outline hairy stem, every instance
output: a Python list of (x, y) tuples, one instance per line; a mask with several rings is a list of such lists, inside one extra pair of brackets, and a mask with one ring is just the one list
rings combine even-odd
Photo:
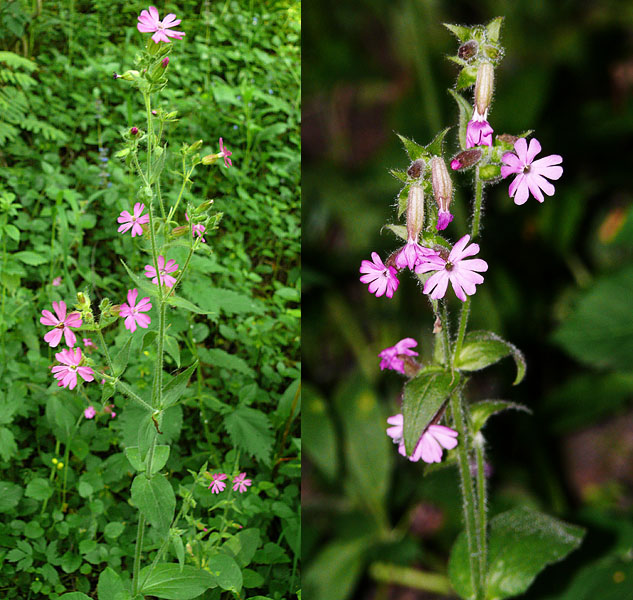
[(476, 455), (478, 511), (477, 515), (478, 521), (477, 525), (479, 533), (479, 538), (480, 546), (479, 550), (481, 587), (485, 589), (486, 576), (487, 572), (487, 514), (486, 491), (485, 461), (484, 448), (484, 437), (479, 433), (475, 436), (474, 445)]

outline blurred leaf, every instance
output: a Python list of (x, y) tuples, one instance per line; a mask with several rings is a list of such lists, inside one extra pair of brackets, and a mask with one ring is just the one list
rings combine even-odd
[(304, 417), (302, 421), (302, 446), (306, 451), (310, 458), (329, 480), (333, 481), (337, 475), (339, 467), (339, 449), (337, 443), (336, 432), (328, 411), (327, 403), (317, 390), (311, 386), (307, 386), (303, 392), (305, 407)]
[[(560, 561), (579, 546), (584, 535), (584, 529), (567, 523), (524, 507), (519, 507), (498, 515), (491, 520), (490, 525), (486, 600), (499, 600), (521, 594), (527, 590), (535, 578), (547, 565)], [(466, 535), (463, 531), (459, 536), (452, 550), (449, 565), (449, 576), (455, 589), (462, 598), (473, 598), (471, 584)]]
[(613, 274), (606, 276), (597, 281), (590, 289), (580, 294), (579, 299), (573, 311), (563, 322), (555, 333), (553, 339), (575, 358), (584, 363), (597, 368), (612, 368), (626, 370), (633, 370), (633, 321), (630, 301), (633, 296), (633, 267), (629, 266)]
[(408, 456), (412, 455), (423, 431), (426, 429), (459, 382), (459, 375), (436, 368), (427, 368), (405, 384), (403, 400), (404, 434), (405, 448)]
[(229, 590), (238, 595), (242, 587), (242, 574), (239, 566), (232, 557), (224, 554), (217, 554), (208, 560), (207, 568), (215, 579), (215, 583), (224, 590)]
[(335, 393), (334, 400), (343, 433), (344, 447), (344, 454), (348, 471), (350, 492), (365, 506), (369, 505), (374, 510), (382, 510), (382, 506), (388, 490), (393, 451), (388, 437), (385, 432), (387, 424), (374, 391), (362, 376), (354, 375), (338, 387)]
[(145, 595), (149, 595), (168, 600), (191, 600), (201, 595), (208, 589), (216, 586), (213, 575), (206, 571), (185, 564), (181, 572), (180, 565), (174, 563), (159, 563), (152, 569), (151, 565), (142, 569), (138, 580), (142, 582), (141, 593)]

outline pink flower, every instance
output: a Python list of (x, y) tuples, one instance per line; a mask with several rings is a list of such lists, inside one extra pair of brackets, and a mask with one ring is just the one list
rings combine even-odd
[(493, 130), (487, 120), (487, 109), (483, 115), (479, 114), (476, 107), (475, 108), (472, 117), (467, 126), (466, 141), (466, 149), (483, 145), (492, 146), (492, 138)]
[(514, 198), (515, 205), (522, 205), (528, 200), (530, 192), (539, 203), (544, 201), (543, 191), (550, 197), (554, 194), (555, 188), (547, 179), (558, 180), (564, 171), (560, 164), (563, 158), (559, 155), (550, 155), (535, 161), (533, 159), (541, 150), (541, 146), (537, 139), (532, 138), (528, 147), (526, 138), (519, 138), (515, 143), (514, 152), (506, 152), (501, 159), (504, 164), (501, 168), (501, 173), (504, 178), (511, 174), (518, 174), (509, 187), (509, 195)]
[(165, 68), (168, 66), (169, 62), (169, 56), (168, 58), (167, 56), (162, 59), (161, 64), (162, 67)]
[(158, 285), (158, 276), (159, 276), (161, 284), (162, 284), (170, 288), (177, 282), (176, 278), (168, 274), (176, 271), (179, 267), (173, 259), (165, 263), (165, 257), (161, 255), (162, 256), (158, 256), (158, 275), (154, 266), (150, 265), (145, 265), (145, 277), (152, 278), (152, 283)]
[(429, 256), (436, 255), (436, 252), (419, 244), (410, 237), (406, 243), (396, 257), (395, 262), (396, 266), (400, 269), (407, 267), (412, 270), (413, 270), (418, 263), (423, 262), (426, 257)]
[(156, 43), (162, 41), (170, 44), (170, 37), (179, 40), (186, 35), (184, 32), (170, 30), (181, 23), (181, 19), (176, 19), (176, 15), (172, 13), (169, 14), (160, 22), (158, 10), (154, 6), (150, 6), (149, 10), (143, 10), (138, 18), (137, 29), (141, 32), (155, 32), (151, 39)]
[(147, 224), (149, 221), (149, 214), (142, 215), (142, 213), (145, 208), (143, 203), (136, 203), (134, 207), (134, 211), (133, 215), (126, 211), (122, 211), (117, 219), (118, 223), (123, 223), (119, 227), (117, 231), (121, 233), (126, 233), (131, 227), (132, 231), (132, 237), (143, 234), (142, 224)]
[(92, 338), (83, 338), (83, 343), (85, 347), (89, 347), (90, 346), (94, 347), (95, 345), (91, 339)]
[(477, 272), (485, 272), (488, 268), (487, 263), (481, 259), (462, 260), (466, 257), (476, 255), (479, 251), (479, 246), (474, 243), (467, 247), (470, 236), (465, 234), (455, 245), (446, 260), (439, 255), (427, 258), (425, 262), (419, 265), (415, 269), (417, 273), (424, 273), (432, 271), (438, 271), (425, 282), (423, 292), (430, 295), (434, 299), (439, 299), (444, 297), (449, 280), (456, 295), (460, 300), (465, 301), (467, 296), (475, 293), (477, 284), (481, 284), (485, 279)]
[(213, 482), (207, 487), (211, 488), (212, 493), (219, 493), (225, 489), (226, 483), (222, 480), (225, 480), (229, 477), (223, 473), (213, 474), (212, 475)]
[[(409, 460), (413, 462), (418, 462), (421, 458), (425, 463), (441, 462), (443, 452), (442, 448), (451, 449), (457, 446), (457, 439), (458, 433), (450, 428), (439, 425), (429, 425), (422, 434)], [(392, 427), (387, 428), (387, 435), (392, 438), (394, 443), (398, 444), (398, 448), (399, 452), (402, 456), (406, 456), (403, 427), (403, 414), (397, 414), (387, 419), (387, 421)]]
[(67, 315), (65, 302), (61, 301), (58, 303), (53, 301), (52, 305), (57, 317), (56, 317), (48, 310), (43, 310), (40, 322), (44, 325), (55, 327), (44, 336), (44, 340), (52, 347), (56, 347), (59, 343), (63, 334), (67, 345), (72, 348), (76, 342), (76, 336), (70, 329), (70, 327), (76, 328), (82, 326), (82, 320), (79, 312), (73, 312)]
[(242, 493), (246, 491), (248, 486), (252, 485), (252, 479), (245, 479), (247, 473), (241, 473), (233, 478), (233, 490)]
[(114, 405), (115, 404), (109, 404), (104, 406), (104, 412), (111, 415), (111, 418), (115, 418), (117, 413), (113, 411)]
[(92, 419), (95, 417), (96, 413), (94, 406), (90, 406), (84, 410), (84, 415), (86, 419)]
[(399, 355), (413, 356), (417, 356), (418, 353), (410, 349), (417, 346), (417, 341), (411, 338), (404, 338), (398, 342), (395, 346), (386, 348), (380, 352), (378, 356), (382, 359), (380, 363), (381, 370), (388, 369), (394, 370), (399, 372), (405, 374), (403, 358), (399, 358)]
[(372, 252), (372, 262), (367, 260), (363, 260), (359, 272), (364, 273), (360, 278), (360, 282), (369, 284), (369, 292), (379, 297), (385, 294), (388, 298), (392, 298), (399, 284), (396, 268), (391, 266), (387, 267), (385, 266), (377, 253)]
[[(206, 242), (205, 238), (203, 236), (204, 233), (206, 228), (201, 224), (193, 224), (192, 227), (193, 234), (200, 238), (202, 242)], [(189, 219), (187, 213), (185, 213), (186, 220), (189, 221)]]
[(82, 355), (80, 347), (74, 349), (65, 349), (60, 352), (55, 354), (55, 358), (63, 365), (52, 366), (52, 371), (54, 376), (58, 381), (58, 386), (63, 387), (67, 387), (71, 390), (75, 388), (77, 384), (77, 373), (86, 381), (94, 381), (93, 370), (89, 367), (83, 366), (79, 366), (82, 359)]
[(447, 210), (440, 208), (438, 211), (438, 220), (435, 228), (439, 231), (444, 230), (451, 223), (453, 219), (453, 215)]
[(150, 316), (139, 313), (148, 312), (152, 307), (149, 297), (144, 297), (135, 305), (138, 294), (137, 288), (128, 291), (127, 297), (128, 303), (121, 304), (119, 315), (125, 318), (124, 326), (132, 333), (136, 330), (137, 324), (142, 328), (147, 328), (151, 322)]
[(57, 287), (61, 285), (62, 281), (62, 277), (60, 276), (55, 278), (52, 281), (52, 286)]
[(228, 167), (232, 166), (232, 162), (230, 158), (227, 158), (232, 155), (232, 151), (231, 153), (227, 148), (223, 146), (223, 140), (220, 136), (219, 141), (220, 151), (220, 155), (224, 157), (225, 166)]

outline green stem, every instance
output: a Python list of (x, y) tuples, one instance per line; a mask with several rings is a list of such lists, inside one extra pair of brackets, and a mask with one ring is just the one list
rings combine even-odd
[(140, 406), (149, 412), (154, 413), (155, 409), (147, 403), (141, 398), (128, 386), (123, 382), (114, 378), (110, 377), (109, 378), (106, 374), (102, 374), (106, 379), (110, 379), (115, 385), (118, 389), (135, 402)]
[(186, 184), (189, 180), (189, 178), (194, 171), (195, 167), (191, 167), (187, 173), (186, 164), (186, 159), (183, 155), (183, 182), (177, 198), (176, 202), (169, 212), (167, 219), (168, 223), (171, 220), (177, 209), (179, 205), (185, 189)]
[(461, 393), (457, 391), (451, 395), (450, 403), (454, 424), (458, 434), (458, 460), (462, 491), (465, 526), (466, 531), (471, 580), (471, 586), (475, 594), (475, 600), (483, 600), (483, 588), (481, 584), (480, 560), (481, 544), (477, 527), (477, 505), (475, 491), (470, 469), (469, 452), (468, 444), (469, 442), (463, 414)]
[(99, 324), (95, 323), (96, 327), (95, 329), (98, 335), (100, 342), (102, 350), (103, 349), (108, 365), (110, 369), (110, 373), (114, 376), (115, 375), (111, 358), (102, 333), (101, 328)]
[(471, 227), (471, 241), (478, 236), (480, 229), (481, 210), (483, 194), (483, 183), (479, 176), (479, 166), (477, 166), (475, 170), (475, 199), (473, 217)]
[(474, 440), (474, 446), (476, 455), (477, 479), (478, 513), (477, 512), (480, 549), (479, 559), (481, 583), (482, 589), (485, 589), (487, 569), (487, 518), (486, 489), (485, 462), (484, 447), (485, 441), (481, 433), (477, 433)]
[(470, 296), (467, 296), (466, 300), (463, 302), (460, 314), (458, 333), (453, 354), (453, 366), (462, 349), (465, 336), (468, 320), (470, 308)]
[(134, 598), (138, 593), (138, 579), (140, 572), (140, 567), (142, 547), (144, 537), (145, 521), (144, 515), (139, 510), (139, 519), (138, 523), (136, 545), (135, 549), (133, 570), (132, 595)]
[(166, 298), (167, 298), (174, 293), (178, 285), (182, 279), (189, 265), (191, 259), (194, 252), (194, 245), (192, 244), (184, 265), (176, 281), (172, 287), (167, 293)]

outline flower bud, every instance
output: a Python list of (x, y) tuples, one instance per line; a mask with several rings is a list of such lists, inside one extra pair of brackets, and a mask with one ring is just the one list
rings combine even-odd
[(468, 168), (474, 165), (481, 159), (483, 154), (481, 150), (477, 149), (470, 149), (459, 153), (452, 159), (450, 165), (453, 170), (458, 170)]
[(128, 70), (123, 75), (119, 75), (115, 78), (122, 78), (125, 80), (130, 81), (134, 81), (138, 79), (140, 75), (139, 71), (135, 70)]
[(424, 194), (422, 186), (413, 183), (410, 188), (407, 201), (407, 228), (408, 238), (417, 242), (419, 234), (423, 227), (424, 223)]
[(186, 226), (179, 226), (173, 229), (172, 228), (171, 235), (174, 237), (180, 237), (187, 234), (189, 230), (190, 229)]
[(162, 59), (161, 64), (163, 68), (166, 68), (169, 63), (169, 56), (168, 58), (167, 56)]
[(489, 108), (491, 103), (494, 87), (494, 68), (491, 63), (486, 62), (482, 62), (479, 67), (475, 87), (475, 103), (478, 113), (484, 115)]
[(201, 204), (195, 209), (194, 214), (201, 214), (207, 211), (213, 204), (215, 199), (211, 199), (206, 201)]
[(436, 156), (431, 160), (431, 177), (434, 196), (436, 202), (438, 206), (438, 215), (437, 230), (444, 230), (453, 219), (449, 209), (452, 198), (453, 190), (451, 179), (443, 159)]
[(210, 154), (210, 155), (203, 156), (201, 160), (202, 164), (206, 165), (210, 165), (215, 163), (222, 155), (220, 154)]
[(415, 179), (419, 179), (422, 175), (425, 169), (426, 165), (425, 161), (422, 159), (418, 159), (412, 162), (407, 172), (408, 176)]
[(134, 126), (130, 129), (130, 133), (132, 136), (136, 136), (139, 132), (138, 128), (135, 126)]
[(476, 55), (478, 51), (478, 45), (475, 40), (471, 40), (459, 46), (458, 53), (458, 57), (464, 60), (468, 60)]

